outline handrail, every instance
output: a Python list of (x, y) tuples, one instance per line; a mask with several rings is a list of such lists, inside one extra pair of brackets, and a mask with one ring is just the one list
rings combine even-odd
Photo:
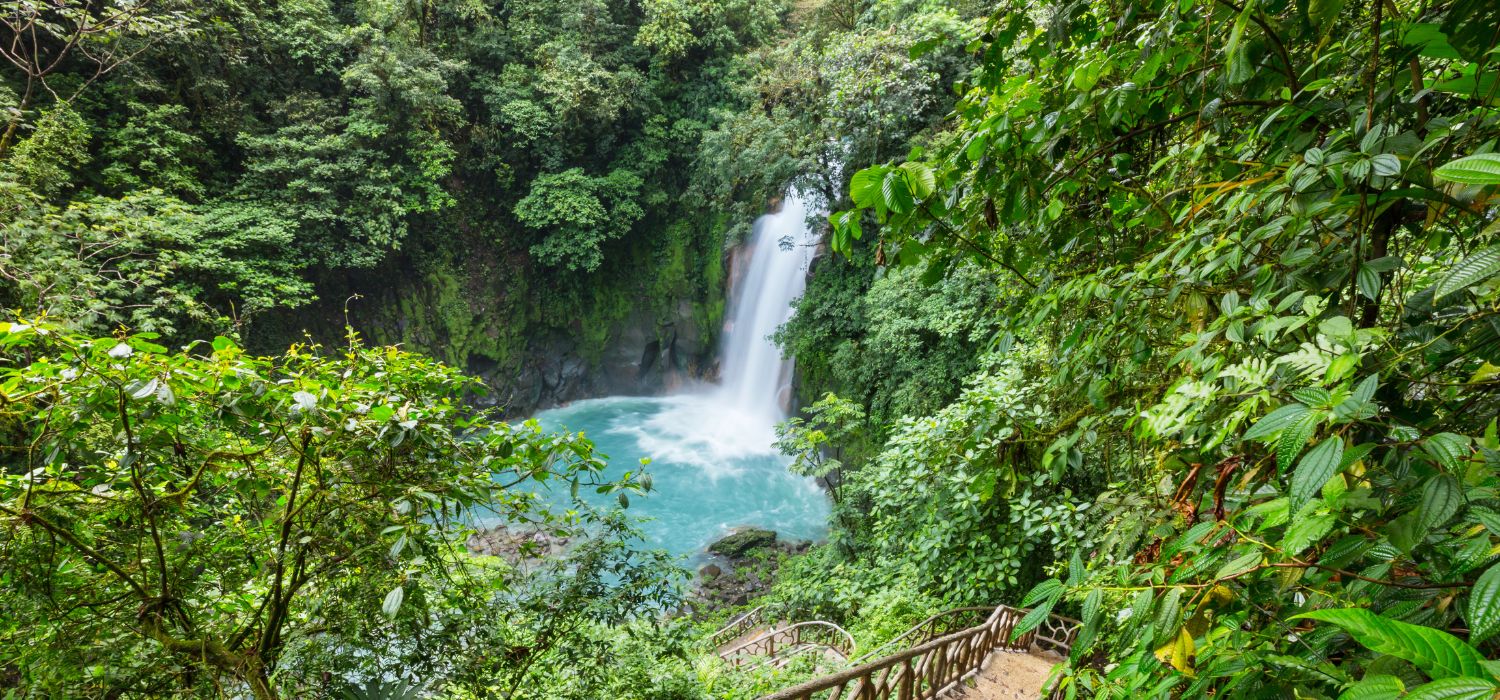
[(709, 643), (716, 649), (724, 644), (734, 640), (755, 627), (760, 625), (765, 606), (759, 606), (733, 619), (733, 620), (709, 636)]
[(855, 642), (851, 634), (838, 625), (824, 621), (807, 621), (770, 631), (734, 647), (719, 653), (720, 658), (738, 667), (746, 658), (758, 656), (778, 657), (778, 650), (789, 651), (807, 645), (825, 647), (844, 659), (849, 659), (855, 648)]
[[(921, 644), (940, 636), (971, 627), (985, 620), (999, 606), (973, 606), (950, 609), (933, 615), (918, 623), (899, 635), (871, 649), (852, 661), (855, 665), (879, 657), (879, 652), (915, 638), (914, 644)], [(967, 624), (960, 624), (960, 615), (973, 616), (978, 619), (974, 621), (963, 620)], [(974, 613), (985, 613), (982, 617)]]
[(1014, 640), (1010, 640), (1011, 632), (1027, 611), (1002, 605), (996, 607), (984, 623), (930, 640), (909, 649), (765, 696), (760, 700), (830, 700), (876, 698), (887, 700), (932, 700), (979, 671), (992, 651), (1025, 651), (1034, 643), (1053, 650), (1068, 649), (1076, 636), (1079, 624), (1071, 619), (1051, 615), (1043, 625), (1040, 635), (1036, 629)]

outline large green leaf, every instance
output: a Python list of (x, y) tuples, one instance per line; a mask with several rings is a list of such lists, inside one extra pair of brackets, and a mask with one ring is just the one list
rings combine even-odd
[[(1299, 514), (1287, 528), (1282, 541), (1282, 548), (1286, 553), (1294, 556), (1299, 554), (1314, 542), (1319, 540), (1326, 536), (1331, 530), (1336, 521), (1335, 515), (1326, 513), (1316, 513), (1314, 514)], [(1307, 510), (1316, 510), (1314, 507)]]
[(1173, 587), (1163, 596), (1161, 604), (1158, 608), (1155, 623), (1155, 630), (1160, 637), (1164, 638), (1177, 629), (1178, 619), (1181, 612), (1181, 600), (1183, 589), (1179, 587)]
[(1364, 609), (1348, 608), (1315, 611), (1296, 616), (1291, 619), (1310, 619), (1332, 623), (1344, 629), (1360, 644), (1376, 652), (1393, 656), (1410, 662), (1435, 679), (1467, 677), (1491, 678), (1478, 651), (1452, 635), (1435, 629), (1384, 618)]
[(1011, 636), (1012, 641), (1037, 628), (1050, 616), (1053, 605), (1051, 600), (1030, 610), (1013, 628)]
[(1434, 287), (1434, 301), (1440, 300), (1444, 297), (1487, 279), (1500, 271), (1500, 245), (1495, 245), (1480, 250), (1470, 255), (1446, 272)]
[(1331, 437), (1322, 441), (1304, 456), (1298, 463), (1291, 477), (1289, 500), (1290, 511), (1294, 514), (1299, 513), (1303, 505), (1308, 502), (1337, 471), (1342, 459), (1344, 445), (1341, 437)]
[(924, 200), (932, 195), (936, 188), (935, 176), (933, 170), (924, 163), (909, 161), (899, 167), (906, 173), (908, 185), (915, 199)]
[(1494, 697), (1497, 689), (1494, 681), (1485, 678), (1461, 677), (1438, 680), (1418, 687), (1405, 697), (1405, 700), (1483, 700)]
[(1446, 474), (1438, 474), (1429, 479), (1423, 489), (1421, 504), (1418, 513), (1418, 522), (1421, 529), (1426, 530), (1445, 524), (1457, 511), (1462, 501), (1461, 487), (1453, 476)]
[(1263, 558), (1259, 551), (1253, 551), (1237, 558), (1223, 565), (1215, 574), (1214, 579), (1224, 579), (1236, 576), (1243, 573), (1260, 564)]
[(1082, 608), (1082, 621), (1086, 623), (1093, 623), (1098, 619), (1098, 615), (1102, 602), (1102, 597), (1103, 591), (1099, 588), (1094, 588), (1089, 592), (1084, 601)]
[(1300, 419), (1310, 411), (1309, 407), (1299, 404), (1289, 404), (1278, 408), (1265, 416), (1247, 431), (1242, 438), (1246, 440), (1254, 440), (1272, 437)]
[(1465, 619), (1470, 629), (1470, 643), (1477, 644), (1492, 636), (1496, 631), (1500, 631), (1500, 565), (1493, 565), (1481, 575), (1470, 592)]
[(1030, 590), (1024, 597), (1022, 601), (1022, 606), (1030, 606), (1045, 600), (1056, 601), (1065, 590), (1062, 582), (1058, 579), (1052, 578), (1043, 581)]
[(1312, 436), (1322, 419), (1321, 413), (1309, 412), (1290, 425), (1282, 434), (1277, 446), (1277, 459), (1278, 469), (1284, 472), (1292, 463)]
[(1442, 30), (1459, 55), (1468, 61), (1478, 63), (1495, 48), (1497, 35), (1496, 27), (1500, 27), (1500, 4), (1490, 0), (1456, 0), (1449, 9)]
[(885, 168), (877, 166), (860, 170), (852, 176), (850, 186), (850, 197), (859, 207), (874, 207), (881, 198), (882, 184)]
[(1403, 682), (1397, 676), (1376, 674), (1369, 676), (1349, 687), (1339, 696), (1339, 700), (1395, 700), (1401, 697), (1405, 690)]
[(380, 609), (384, 615), (389, 618), (394, 618), (401, 607), (404, 597), (404, 587), (398, 586), (388, 592), (383, 601)]
[(1476, 184), (1481, 185), (1500, 184), (1500, 154), (1491, 153), (1472, 155), (1450, 162), (1436, 169), (1433, 174), (1442, 179), (1463, 184)]
[(883, 203), (889, 210), (898, 214), (903, 214), (911, 211), (915, 205), (913, 196), (902, 170), (891, 169), (885, 173), (881, 186), (881, 194)]

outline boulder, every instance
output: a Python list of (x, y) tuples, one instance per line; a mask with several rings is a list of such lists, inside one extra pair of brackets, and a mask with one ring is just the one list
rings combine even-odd
[(732, 533), (711, 544), (708, 548), (709, 552), (731, 559), (745, 558), (752, 550), (776, 547), (777, 537), (777, 532), (758, 528), (746, 528)]
[(723, 574), (723, 570), (716, 564), (709, 564), (699, 569), (699, 576), (705, 580), (711, 580), (717, 578)]

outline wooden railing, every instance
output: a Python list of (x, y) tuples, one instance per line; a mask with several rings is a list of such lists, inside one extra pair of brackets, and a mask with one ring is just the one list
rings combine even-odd
[(776, 658), (780, 655), (800, 653), (812, 647), (834, 653), (841, 659), (848, 659), (853, 653), (855, 645), (852, 635), (838, 625), (822, 621), (809, 621), (774, 630), (719, 653), (720, 658), (738, 667), (751, 660), (761, 658)]
[(906, 650), (766, 696), (760, 700), (930, 700), (946, 692), (968, 677), (978, 672), (989, 655), (996, 650), (1027, 651), (1034, 642), (1043, 648), (1065, 653), (1076, 636), (1079, 624), (1074, 620), (1053, 616), (1040, 628), (1011, 641), (1011, 633), (1026, 611), (999, 605), (982, 624), (938, 637)]
[(851, 662), (856, 665), (876, 658), (886, 652), (916, 646), (938, 637), (975, 626), (985, 622), (997, 606), (978, 606), (951, 609), (931, 616), (899, 635), (862, 654)]
[(759, 606), (733, 619), (725, 626), (711, 634), (709, 638), (710, 645), (716, 649), (738, 638), (762, 624), (764, 606)]

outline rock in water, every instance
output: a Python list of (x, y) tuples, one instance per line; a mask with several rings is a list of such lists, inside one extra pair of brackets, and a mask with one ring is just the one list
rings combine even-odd
[(776, 547), (777, 539), (777, 532), (758, 528), (747, 528), (732, 533), (711, 544), (708, 548), (709, 552), (731, 559), (737, 559), (745, 556), (753, 550)]

